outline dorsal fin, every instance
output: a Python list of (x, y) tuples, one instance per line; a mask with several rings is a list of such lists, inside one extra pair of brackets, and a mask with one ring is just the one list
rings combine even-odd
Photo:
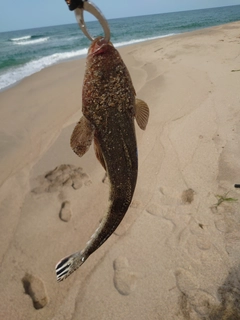
[(143, 101), (139, 99), (136, 98), (135, 101), (135, 116), (137, 123), (142, 130), (145, 130), (148, 122), (149, 114), (149, 108), (147, 104)]

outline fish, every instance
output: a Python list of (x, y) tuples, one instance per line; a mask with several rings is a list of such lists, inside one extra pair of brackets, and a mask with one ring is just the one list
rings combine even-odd
[(137, 181), (138, 167), (138, 155), (134, 119), (142, 130), (145, 130), (149, 117), (149, 107), (143, 100), (136, 98), (136, 93), (128, 70), (119, 53), (112, 43), (107, 41), (102, 37), (97, 37), (90, 46), (88, 52), (82, 91), (82, 116), (73, 131), (70, 141), (71, 148), (80, 158), (86, 153), (93, 141), (96, 157), (106, 172), (110, 183), (109, 206), (107, 211), (101, 221), (99, 226), (87, 243), (84, 249), (62, 259), (55, 267), (56, 271), (57, 281), (61, 281), (65, 279), (83, 264), (91, 254), (97, 250), (111, 235), (122, 221), (131, 203)]

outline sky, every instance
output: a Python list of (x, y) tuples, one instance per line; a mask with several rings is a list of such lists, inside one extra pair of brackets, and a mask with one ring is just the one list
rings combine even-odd
[[(26, 0), (14, 1), (0, 0), (0, 32), (33, 28), (40, 27), (66, 24), (71, 23), (76, 23), (75, 17), (73, 12), (69, 11), (67, 6), (64, 0), (39, 0), (41, 1)], [(125, 17), (145, 15), (159, 13), (172, 12), (207, 8), (234, 5), (240, 5), (240, 0), (144, 0), (95, 0), (93, 1), (101, 10), (107, 19)], [(89, 16), (86, 16), (86, 21), (89, 20)]]

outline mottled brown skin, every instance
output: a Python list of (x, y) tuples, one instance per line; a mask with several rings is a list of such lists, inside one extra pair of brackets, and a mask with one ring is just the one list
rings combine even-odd
[(95, 50), (95, 45), (99, 40), (97, 39), (92, 45), (93, 50), (90, 49), (90, 53), (88, 57), (83, 87), (83, 105), (82, 110), (84, 115), (94, 127), (95, 131), (94, 136), (103, 156), (105, 165), (110, 182), (110, 199), (111, 203), (107, 215), (107, 222), (96, 240), (91, 242), (91, 247), (86, 250), (86, 254), (90, 254), (96, 250), (113, 232), (122, 220), (131, 202), (136, 183), (138, 166), (137, 151), (137, 147), (134, 124), (134, 115), (135, 91), (129, 73), (118, 52), (112, 45), (106, 45), (103, 52), (95, 54), (90, 54)]
[[(103, 244), (119, 225), (128, 209), (131, 202), (136, 184), (138, 167), (137, 148), (134, 123), (135, 110), (135, 91), (128, 71), (117, 50), (113, 47), (111, 43), (107, 43), (101, 38), (97, 38), (92, 44), (89, 49), (83, 86), (82, 99), (83, 104), (82, 107), (83, 116), (73, 132), (71, 140), (71, 146), (76, 153), (81, 156), (87, 151), (93, 138), (94, 138), (96, 156), (106, 171), (110, 182), (110, 188), (109, 207), (107, 212), (96, 231), (86, 245), (85, 249), (70, 256), (62, 260), (56, 267), (58, 281), (62, 280), (72, 273), (76, 269), (96, 250)], [(148, 119), (148, 109), (146, 105), (144, 117)]]

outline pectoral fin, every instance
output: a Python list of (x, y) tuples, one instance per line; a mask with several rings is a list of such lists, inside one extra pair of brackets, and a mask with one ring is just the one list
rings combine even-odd
[(84, 155), (88, 150), (91, 144), (94, 134), (94, 129), (90, 122), (83, 116), (82, 116), (80, 120), (75, 127), (71, 136), (70, 143), (72, 150), (80, 157)]
[(135, 116), (137, 123), (142, 130), (145, 130), (148, 122), (149, 114), (149, 110), (148, 106), (145, 102), (141, 100), (136, 98), (135, 101)]
[(94, 137), (94, 148), (96, 156), (98, 160), (103, 167), (106, 172), (106, 167), (105, 162), (103, 157), (102, 152), (100, 148), (99, 143), (96, 137)]

